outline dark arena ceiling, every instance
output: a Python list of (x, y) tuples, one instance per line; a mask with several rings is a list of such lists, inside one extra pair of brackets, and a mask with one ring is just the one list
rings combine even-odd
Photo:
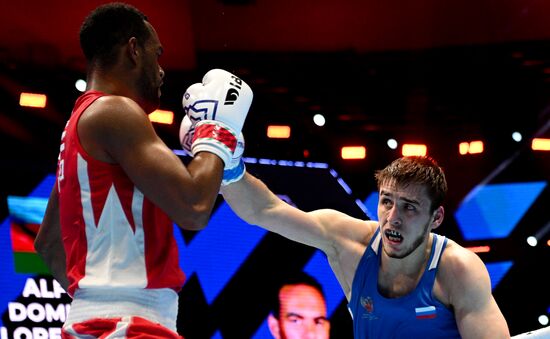
[[(218, 67), (235, 72), (251, 85), (255, 98), (245, 129), (248, 155), (296, 159), (306, 155), (312, 160), (338, 163), (340, 147), (351, 142), (371, 144), (366, 162), (347, 166), (341, 170), (360, 172), (380, 167), (396, 155), (385, 152), (385, 140), (391, 136), (401, 141), (430, 143), (433, 156), (456, 154), (456, 143), (464, 138), (487, 138), (486, 157), (496, 165), (509, 155), (509, 136), (516, 128), (527, 138), (541, 132), (549, 118), (547, 109), (550, 80), (550, 3), (542, 1), (438, 1), (388, 2), (349, 0), (345, 1), (301, 1), (204, 0), (200, 1), (129, 1), (147, 14), (155, 27), (165, 48), (161, 63), (167, 74), (160, 108), (174, 111), (177, 121), (172, 127), (158, 126), (159, 131), (169, 145), (177, 147), (177, 125), (182, 116), (180, 98), (186, 87), (199, 80), (208, 69)], [(87, 13), (103, 1), (81, 1), (77, 2), (24, 0), (3, 2), (0, 23), (0, 91), (7, 103), (0, 108), (2, 139), (19, 146), (12, 156), (26, 158), (23, 148), (32, 153), (38, 143), (46, 160), (57, 152), (58, 139), (51, 131), (60, 131), (78, 93), (74, 87), (75, 78), (84, 78), (85, 66), (78, 42), (79, 25)], [(50, 103), (45, 111), (21, 110), (13, 99), (21, 89), (40, 91), (48, 90)], [(271, 123), (289, 124), (293, 129), (291, 142), (265, 140), (265, 127)], [(328, 121), (322, 129), (312, 123), (312, 115), (322, 113)]]

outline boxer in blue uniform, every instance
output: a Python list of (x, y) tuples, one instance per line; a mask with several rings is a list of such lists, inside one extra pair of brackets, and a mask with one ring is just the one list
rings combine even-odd
[(246, 172), (244, 167), (232, 182), (222, 188), (224, 198), (241, 218), (253, 225), (257, 225), (287, 238), (322, 250), (327, 256), (329, 263), (347, 298), (353, 318), (355, 338), (510, 338), (507, 323), (492, 294), (489, 274), (484, 264), (476, 254), (454, 242), (432, 232), (443, 223), (444, 215), (443, 201), (448, 187), (443, 170), (430, 157), (404, 157), (396, 160), (375, 175), (379, 192), (378, 215), (379, 222), (361, 220), (331, 209), (326, 209), (304, 212), (282, 201), (259, 180)]
[(450, 309), (434, 297), (433, 290), (439, 261), (447, 243), (447, 238), (433, 234), (433, 239), (430, 256), (422, 276), (415, 289), (406, 296), (395, 298), (388, 298), (379, 292), (377, 281), (369, 278), (377, 276), (380, 266), (381, 233), (377, 230), (368, 247), (360, 261), (352, 287), (352, 297), (349, 303), (349, 309), (354, 319), (354, 334), (356, 338), (367, 338), (400, 337), (405, 334), (410, 338), (425, 338), (427, 334), (435, 338), (460, 338), (454, 315)]

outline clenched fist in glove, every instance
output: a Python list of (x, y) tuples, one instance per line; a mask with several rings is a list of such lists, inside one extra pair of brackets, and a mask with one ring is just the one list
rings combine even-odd
[[(241, 132), (237, 140), (237, 145), (229, 164), (225, 166), (222, 181), (222, 186), (224, 186), (239, 180), (244, 176), (246, 169), (242, 156), (244, 152), (245, 142), (243, 134)], [(180, 140), (183, 148), (191, 157), (193, 154), (191, 147), (186, 145), (182, 140), (192, 138), (193, 130), (192, 131), (193, 125), (189, 117), (185, 115), (180, 126)]]
[(184, 118), (180, 127), (180, 140), (182, 147), (193, 155), (201, 151), (207, 151), (218, 155), (224, 162), (226, 171), (231, 165), (231, 160), (237, 146), (237, 140), (242, 128), (253, 98), (252, 90), (244, 81), (232, 74), (222, 69), (213, 69), (206, 73), (201, 82), (191, 85), (184, 94), (182, 104), (188, 121)]

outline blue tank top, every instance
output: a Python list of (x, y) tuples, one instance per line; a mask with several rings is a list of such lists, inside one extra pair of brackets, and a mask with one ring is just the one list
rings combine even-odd
[(377, 286), (380, 260), (379, 255), (381, 248), (381, 235), (378, 228), (360, 261), (353, 280), (351, 300), (348, 304), (348, 308), (352, 314), (355, 339), (370, 338), (405, 338), (409, 339), (418, 338), (460, 338), (453, 312), (435, 298), (432, 293), (439, 260), (448, 241), (445, 237), (434, 234), (432, 248), (425, 272), (415, 289), (405, 296), (397, 298), (387, 298), (379, 294)]

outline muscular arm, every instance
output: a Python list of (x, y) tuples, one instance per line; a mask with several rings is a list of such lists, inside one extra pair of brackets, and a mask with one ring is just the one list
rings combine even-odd
[(459, 247), (450, 261), (450, 274), (447, 281), (450, 287), (450, 302), (454, 309), (457, 323), (460, 333), (463, 338), (510, 338), (510, 334), (506, 321), (499, 308), (492, 294), (491, 289), (490, 277), (484, 264), (478, 256), (466, 249)]
[(68, 287), (68, 282), (66, 274), (66, 257), (62, 241), (59, 216), (57, 185), (57, 181), (51, 193), (47, 206), (43, 220), (36, 238), (34, 244), (36, 251), (45, 263), (53, 276), (66, 291)]
[(342, 239), (356, 240), (353, 234), (354, 224), (361, 221), (334, 210), (326, 209), (305, 212), (288, 204), (279, 198), (261, 181), (248, 173), (238, 182), (222, 187), (222, 193), (225, 199), (239, 217), (251, 224), (257, 225), (268, 230), (279, 234), (291, 240), (323, 250), (328, 256), (333, 256), (343, 244)]
[(175, 223), (184, 229), (197, 230), (202, 228), (207, 224), (220, 187), (224, 164), (218, 156), (205, 152), (198, 153), (186, 168), (181, 161), (156, 134), (145, 112), (134, 101), (121, 97), (111, 96), (98, 99), (81, 118), (78, 129), (82, 144), (94, 157), (113, 163), (119, 164), (138, 189), (150, 200), (166, 212)]
[(286, 203), (269, 190), (264, 183), (247, 173), (240, 181), (222, 187), (222, 194), (235, 213), (245, 221), (281, 235), (291, 240), (320, 249), (326, 254), (330, 265), (344, 292), (349, 301), (351, 294), (351, 287), (357, 266), (377, 226), (377, 222), (360, 220), (335, 210), (329, 209), (324, 209), (307, 212), (302, 211)]
[(331, 240), (324, 221), (323, 213), (317, 212), (306, 213), (286, 203), (269, 190), (265, 184), (250, 174), (246, 173), (244, 177), (238, 182), (222, 187), (222, 194), (235, 213), (241, 218), (250, 224), (254, 224), (295, 241), (324, 250), (328, 250), (331, 246)]

